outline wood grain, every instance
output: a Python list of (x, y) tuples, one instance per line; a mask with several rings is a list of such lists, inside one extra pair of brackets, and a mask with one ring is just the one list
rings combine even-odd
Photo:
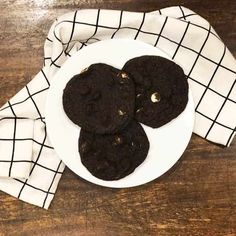
[[(193, 134), (190, 144), (180, 161), (167, 173), (159, 179), (143, 186), (129, 189), (109, 189), (93, 185), (82, 180), (66, 169), (53, 202), (49, 210), (47, 211), (20, 201), (0, 191), (0, 235), (109, 235), (200, 235), (236, 235), (236, 140), (232, 143), (231, 147), (226, 149), (210, 143)], [(135, 11), (149, 11), (173, 5), (183, 5), (190, 8), (209, 20), (230, 50), (236, 57), (236, 2), (231, 0), (220, 1), (210, 0), (205, 1), (195, 0), (158, 0), (116, 0), (80, 0), (1, 0), (0, 17), (0, 106), (21, 88), (38, 72), (42, 65), (43, 49), (44, 40), (51, 24), (57, 16), (69, 11), (82, 8), (97, 8), (120, 9)]]

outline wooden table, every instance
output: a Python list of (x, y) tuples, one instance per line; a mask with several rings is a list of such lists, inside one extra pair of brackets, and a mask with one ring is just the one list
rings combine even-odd
[[(193, 134), (190, 144), (179, 162), (166, 174), (157, 180), (140, 187), (118, 190), (99, 187), (84, 181), (67, 169), (64, 174), (59, 185), (57, 193), (49, 210), (47, 211), (20, 201), (0, 191), (0, 235), (113, 235), (202, 235), (236, 235), (236, 140), (226, 149), (210, 143)], [(181, 4), (197, 12), (210, 21), (230, 50), (236, 57), (236, 2), (231, 0), (209, 0), (205, 1), (195, 0), (188, 1), (166, 0), (116, 0), (80, 0), (1, 0), (0, 17), (0, 106), (13, 95), (29, 81), (38, 72), (42, 65), (44, 41), (50, 26), (57, 16), (78, 8), (98, 8), (121, 9), (135, 11), (149, 11), (173, 5)]]

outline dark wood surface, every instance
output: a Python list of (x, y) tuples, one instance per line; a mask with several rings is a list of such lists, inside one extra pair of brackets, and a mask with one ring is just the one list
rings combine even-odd
[[(143, 186), (129, 189), (109, 189), (93, 185), (82, 180), (68, 169), (64, 173), (50, 209), (47, 211), (20, 201), (0, 191), (0, 235), (113, 235), (230, 235), (236, 235), (236, 139), (228, 149), (210, 143), (194, 135), (186, 151), (178, 163), (167, 173), (157, 180)], [(181, 4), (197, 12), (210, 21), (213, 26), (231, 51), (236, 57), (236, 2), (232, 0), (208, 0), (204, 1), (196, 0), (187, 1), (167, 0), (116, 0), (67, 0), (1, 0), (0, 7), (0, 106), (13, 95), (29, 81), (38, 72), (42, 65), (44, 41), (50, 26), (57, 16), (69, 11), (80, 8), (98, 8), (121, 9), (133, 11), (149, 11), (173, 5)]]

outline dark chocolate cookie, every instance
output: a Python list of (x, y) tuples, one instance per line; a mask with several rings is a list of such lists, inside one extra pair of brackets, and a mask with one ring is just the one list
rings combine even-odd
[(157, 128), (167, 123), (179, 115), (185, 108), (188, 101), (188, 85), (186, 77), (181, 67), (169, 60), (158, 56), (142, 56), (130, 60), (124, 65), (123, 70), (128, 73), (133, 80), (135, 84), (136, 101), (135, 102), (135, 118), (140, 122), (153, 128)]
[(70, 119), (76, 124), (88, 131), (101, 134), (110, 133), (114, 133), (125, 127), (133, 117), (134, 113), (134, 103), (135, 99), (133, 82), (126, 73), (106, 64), (99, 63), (91, 65), (88, 69), (79, 74), (74, 76), (67, 84), (63, 96), (63, 104), (65, 112)]
[(105, 180), (117, 180), (122, 178), (128, 175), (134, 171), (136, 167), (140, 165), (145, 159), (147, 155), (149, 148), (149, 142), (147, 137), (141, 125), (135, 121), (133, 121), (126, 126), (121, 132), (114, 134), (104, 135), (94, 134), (81, 129), (79, 141), (79, 152), (81, 157), (81, 161), (84, 166), (96, 177)]

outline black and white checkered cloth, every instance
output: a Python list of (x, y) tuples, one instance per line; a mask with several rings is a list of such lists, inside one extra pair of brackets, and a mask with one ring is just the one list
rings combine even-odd
[(213, 142), (229, 146), (235, 133), (236, 123), (236, 63), (233, 57), (212, 27), (207, 21), (192, 11), (180, 6), (175, 6), (148, 13), (141, 13), (113, 10), (81, 10), (69, 13), (60, 17), (53, 23), (45, 43), (44, 52), (44, 68), (36, 75), (34, 79), (1, 108), (0, 113), (0, 176), (5, 177), (0, 179), (0, 189), (20, 199), (44, 208), (48, 208), (56, 190), (59, 181), (65, 166), (55, 153), (47, 136), (44, 114), (45, 101), (52, 76), (58, 71), (65, 61), (77, 51), (88, 45), (101, 40), (112, 38), (129, 38), (143, 41), (161, 49), (183, 67), (193, 93), (196, 111), (194, 132), (199, 135)]

